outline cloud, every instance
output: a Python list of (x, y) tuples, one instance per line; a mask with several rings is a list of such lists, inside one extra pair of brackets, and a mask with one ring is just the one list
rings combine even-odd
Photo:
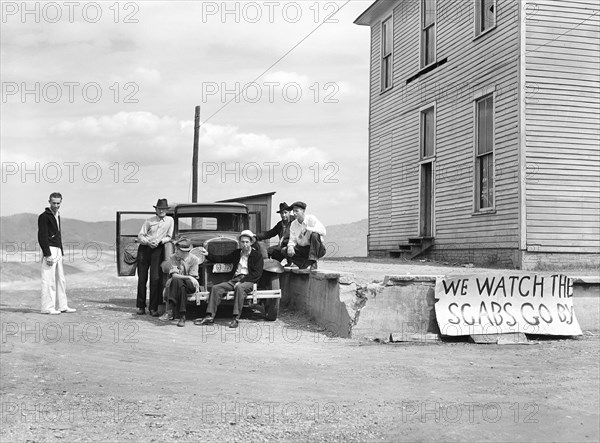
[[(191, 156), (193, 141), (193, 121), (181, 121), (169, 116), (157, 116), (151, 112), (139, 112), (122, 112), (109, 116), (89, 116), (74, 120), (64, 120), (50, 127), (49, 134), (87, 146), (92, 146), (101, 159), (111, 162), (136, 161), (146, 165), (177, 163), (182, 154), (187, 158)], [(243, 132), (236, 126), (206, 123), (201, 126), (199, 144), (203, 162), (255, 162), (261, 164), (274, 161), (285, 163), (295, 162), (303, 167), (307, 167), (317, 162), (324, 163), (330, 160), (326, 154), (314, 146), (303, 146), (295, 138), (272, 138), (265, 134), (250, 132)]]

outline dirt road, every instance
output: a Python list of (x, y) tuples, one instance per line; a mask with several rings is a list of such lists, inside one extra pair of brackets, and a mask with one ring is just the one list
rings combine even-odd
[(436, 344), (382, 344), (332, 338), (318, 331), (309, 320), (291, 312), (284, 312), (276, 322), (264, 322), (260, 316), (248, 312), (237, 330), (228, 330), (226, 311), (214, 327), (198, 327), (190, 323), (184, 328), (135, 315), (133, 287), (93, 289), (75, 288), (69, 294), (70, 302), (79, 312), (52, 316), (38, 314), (39, 294), (33, 290), (4, 290), (0, 308), (2, 318), (1, 371), (1, 441), (465, 441), (599, 441), (599, 342), (597, 334), (576, 340), (545, 340), (529, 345), (476, 345), (463, 342)]

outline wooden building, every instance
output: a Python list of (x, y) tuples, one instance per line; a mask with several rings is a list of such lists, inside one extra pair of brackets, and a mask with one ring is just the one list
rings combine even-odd
[(369, 138), (369, 256), (429, 257), (442, 261), (506, 266), (533, 270), (599, 267), (600, 247), (600, 63), (599, 5), (597, 1), (563, 0), (376, 0), (354, 23), (371, 27)]

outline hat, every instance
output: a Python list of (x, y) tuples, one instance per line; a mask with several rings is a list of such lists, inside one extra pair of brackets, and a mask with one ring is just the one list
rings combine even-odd
[(290, 209), (295, 208), (293, 207), (298, 207), (304, 210), (305, 210), (307, 206), (306, 203), (299, 201), (297, 201), (293, 203), (289, 208)]
[(158, 199), (156, 206), (153, 207), (156, 209), (168, 209), (169, 205), (168, 204), (167, 199)]
[(279, 204), (279, 211), (276, 211), (276, 213), (282, 213), (284, 211), (289, 211), (290, 208), (288, 206), (286, 202), (283, 202)]
[(256, 241), (256, 237), (254, 233), (250, 230), (243, 230), (240, 234), (238, 238), (240, 241), (241, 239), (241, 237), (246, 237), (250, 238), (252, 243), (253, 243)]
[(192, 244), (190, 240), (186, 238), (182, 238), (175, 242), (175, 246), (179, 249), (183, 251), (190, 251), (192, 248)]

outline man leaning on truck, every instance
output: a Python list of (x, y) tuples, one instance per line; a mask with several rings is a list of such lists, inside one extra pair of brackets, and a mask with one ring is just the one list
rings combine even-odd
[(150, 303), (149, 305), (150, 315), (158, 317), (158, 311), (159, 299), (162, 293), (161, 274), (160, 264), (163, 258), (165, 243), (169, 242), (173, 234), (174, 226), (174, 221), (172, 217), (166, 215), (168, 207), (168, 203), (166, 199), (158, 199), (155, 209), (156, 215), (146, 220), (143, 225), (138, 235), (138, 240), (140, 244), (138, 249), (137, 262), (138, 283), (137, 290), (137, 315), (144, 315), (146, 306), (146, 286), (149, 274), (150, 278)]

